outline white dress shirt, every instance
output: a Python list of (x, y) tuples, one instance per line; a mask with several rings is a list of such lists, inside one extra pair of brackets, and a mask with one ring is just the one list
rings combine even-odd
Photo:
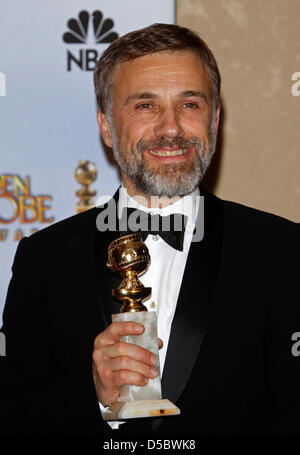
[[(125, 188), (122, 185), (119, 191), (119, 197), (118, 216), (121, 217), (122, 211), (125, 207), (132, 207), (153, 214), (158, 214), (165, 216), (175, 213), (180, 213), (187, 216), (187, 221), (184, 238), (183, 251), (176, 250), (164, 241), (160, 236), (152, 235), (148, 235), (145, 241), (146, 246), (148, 247), (151, 260), (150, 266), (144, 274), (139, 277), (144, 286), (152, 288), (152, 293), (150, 297), (147, 301), (143, 302), (149, 311), (156, 311), (157, 315), (157, 321), (158, 337), (162, 339), (163, 345), (159, 352), (160, 370), (162, 376), (168, 346), (171, 329), (186, 263), (191, 242), (199, 209), (200, 199), (200, 193), (198, 187), (190, 194), (185, 196), (172, 204), (162, 208), (149, 208), (140, 204), (133, 198), (129, 196)], [(117, 429), (121, 422), (108, 422), (113, 429)], [(105, 410), (100, 403), (100, 410)]]

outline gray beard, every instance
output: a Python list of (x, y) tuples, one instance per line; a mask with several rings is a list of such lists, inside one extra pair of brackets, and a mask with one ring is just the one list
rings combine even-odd
[[(216, 144), (216, 135), (212, 129), (208, 143), (203, 143), (199, 138), (192, 138), (188, 140), (178, 137), (174, 138), (162, 137), (155, 141), (139, 141), (136, 147), (136, 151), (132, 153), (130, 157), (122, 156), (120, 152), (119, 141), (112, 128), (112, 145), (114, 157), (122, 172), (130, 178), (140, 192), (147, 195), (171, 198), (175, 196), (183, 196), (191, 193), (199, 184), (203, 178), (215, 152)], [(186, 163), (180, 163), (164, 165), (163, 172), (156, 172), (148, 168), (146, 163), (143, 158), (143, 151), (150, 148), (159, 148), (165, 146), (173, 147), (177, 146), (181, 149), (194, 148), (196, 152), (194, 162), (192, 166), (187, 168)]]

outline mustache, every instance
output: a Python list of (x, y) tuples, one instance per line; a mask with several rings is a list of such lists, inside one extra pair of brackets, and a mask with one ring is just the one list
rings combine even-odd
[(181, 149), (185, 149), (190, 148), (196, 146), (201, 147), (202, 143), (200, 139), (195, 137), (189, 139), (185, 139), (180, 137), (168, 138), (170, 137), (161, 137), (154, 140), (139, 140), (136, 147), (139, 152), (142, 152), (148, 149), (153, 149), (167, 147), (177, 147)]

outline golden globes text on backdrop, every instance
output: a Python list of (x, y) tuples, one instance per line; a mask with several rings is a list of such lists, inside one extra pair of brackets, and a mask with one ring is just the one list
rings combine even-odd
[[(52, 195), (34, 195), (31, 190), (31, 181), (29, 175), (22, 178), (19, 175), (7, 173), (0, 175), (0, 200), (1, 204), (0, 223), (0, 241), (4, 241), (9, 238), (9, 227), (13, 225), (14, 227), (16, 222), (18, 226), (14, 231), (11, 240), (18, 241), (24, 237), (23, 227), (31, 225), (35, 223), (51, 224), (54, 220), (54, 216), (49, 216), (45, 213), (53, 208), (51, 207)], [(25, 235), (32, 234), (38, 230), (36, 227), (31, 227), (30, 231), (25, 233)]]

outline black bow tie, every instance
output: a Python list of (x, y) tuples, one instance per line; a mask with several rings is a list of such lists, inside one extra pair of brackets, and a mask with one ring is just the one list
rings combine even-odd
[(184, 232), (187, 220), (187, 216), (179, 213), (173, 214), (166, 216), (162, 216), (158, 214), (153, 215), (144, 211), (132, 208), (125, 208), (122, 213), (122, 217), (119, 221), (119, 229), (120, 235), (125, 235), (131, 232), (140, 232), (144, 241), (147, 238), (148, 234), (158, 235), (171, 246), (179, 251), (183, 251)]

